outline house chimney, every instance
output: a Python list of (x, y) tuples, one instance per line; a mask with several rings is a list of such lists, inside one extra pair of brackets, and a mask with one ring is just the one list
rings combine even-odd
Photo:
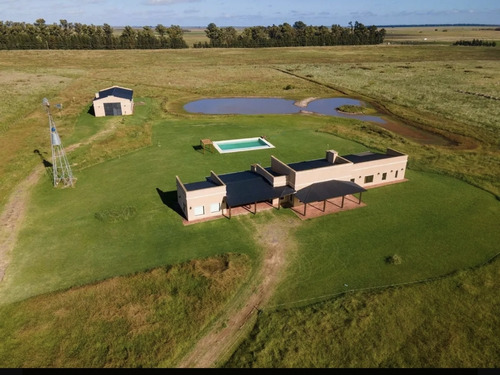
[(328, 150), (326, 153), (326, 159), (329, 163), (334, 164), (337, 156), (338, 156), (338, 152), (334, 150)]

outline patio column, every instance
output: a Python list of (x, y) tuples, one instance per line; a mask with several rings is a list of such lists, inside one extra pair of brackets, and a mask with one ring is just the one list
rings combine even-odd
[(345, 207), (344, 206), (344, 203), (345, 195), (343, 195), (342, 198), (341, 208)]
[(362, 191), (361, 193), (360, 191), (358, 204), (361, 204)]

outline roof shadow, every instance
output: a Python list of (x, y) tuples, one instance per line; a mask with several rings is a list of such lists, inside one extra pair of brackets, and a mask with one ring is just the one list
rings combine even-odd
[(165, 205), (182, 217), (185, 218), (184, 214), (177, 200), (177, 190), (165, 192), (159, 189), (160, 188), (155, 188), (163, 204)]

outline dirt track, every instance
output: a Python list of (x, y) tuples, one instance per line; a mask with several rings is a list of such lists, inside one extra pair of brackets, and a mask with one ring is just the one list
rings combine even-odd
[(281, 218), (270, 223), (256, 225), (254, 229), (256, 240), (261, 246), (264, 252), (263, 262), (255, 279), (247, 289), (234, 300), (229, 308), (219, 320), (214, 324), (212, 329), (199, 341), (194, 348), (185, 358), (181, 360), (177, 367), (184, 368), (207, 368), (214, 367), (219, 359), (228, 353), (239, 338), (239, 331), (261, 307), (263, 307), (272, 295), (282, 275), (282, 271), (286, 263), (287, 256), (295, 250), (295, 246), (289, 235), (289, 230), (297, 225), (298, 221), (290, 219), (286, 221)]
[(9, 263), (10, 255), (15, 245), (20, 227), (25, 214), (27, 204), (29, 197), (30, 188), (35, 185), (43, 174), (44, 170), (42, 166), (38, 165), (27, 178), (18, 185), (8, 201), (3, 211), (0, 216), (0, 282), (2, 281)]

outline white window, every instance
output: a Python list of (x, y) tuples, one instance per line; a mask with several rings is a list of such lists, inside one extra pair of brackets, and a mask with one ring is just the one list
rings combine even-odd
[(210, 211), (211, 213), (218, 212), (220, 211), (220, 207), (221, 207), (220, 203), (212, 203), (210, 207)]
[(194, 215), (197, 216), (204, 215), (204, 206), (196, 206), (198, 207), (194, 207)]

